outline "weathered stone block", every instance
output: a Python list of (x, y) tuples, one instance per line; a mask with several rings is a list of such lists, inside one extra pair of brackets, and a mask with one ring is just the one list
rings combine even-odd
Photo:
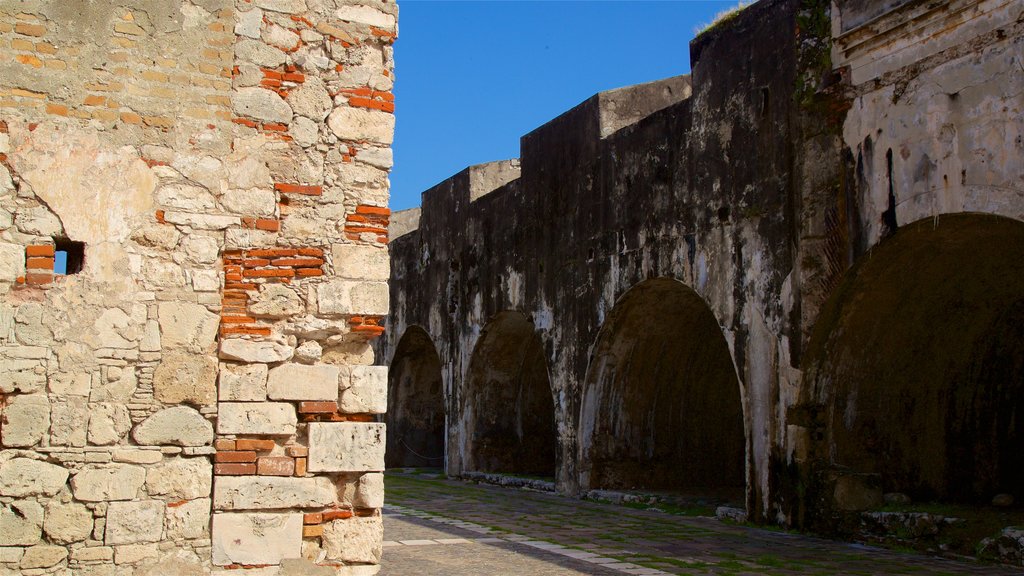
[(292, 118), (292, 108), (276, 92), (258, 87), (240, 88), (231, 93), (232, 108), (237, 115), (250, 117), (267, 122), (282, 123), (289, 123)]
[(320, 122), (324, 120), (333, 108), (333, 102), (324, 84), (319, 78), (313, 77), (308, 79), (298, 89), (291, 91), (286, 99), (295, 114)]
[(247, 340), (239, 338), (229, 338), (221, 340), (219, 355), (221, 359), (241, 361), (247, 363), (270, 363), (287, 361), (291, 358), (294, 352), (293, 348), (285, 343), (273, 340)]
[(295, 433), (296, 429), (297, 419), (294, 406), (288, 403), (232, 403), (226, 402), (220, 404), (218, 418), (217, 431), (222, 434), (251, 434), (290, 435)]
[(332, 249), (332, 260), (337, 278), (360, 280), (385, 281), (389, 278), (390, 270), (390, 259), (387, 250), (372, 246), (353, 244), (333, 244)]
[(368, 282), (337, 280), (333, 280), (316, 286), (316, 296), (319, 313), (324, 314), (352, 314), (385, 315), (389, 313), (389, 297), (388, 286), (386, 282)]
[(339, 422), (337, 423), (312, 423), (308, 425), (309, 445), (308, 470), (312, 472), (333, 472), (384, 471), (385, 423)]
[(187, 350), (194, 353), (203, 353), (212, 351), (219, 324), (219, 317), (202, 305), (186, 302), (160, 302), (158, 315), (161, 332), (161, 344), (164, 349), (174, 348)]
[(44, 513), (42, 507), (36, 502), (32, 500), (16, 501), (6, 506), (0, 506), (0, 546), (22, 546), (33, 545), (39, 542), (41, 534)]
[(86, 467), (72, 477), (71, 485), (75, 499), (85, 502), (100, 502), (116, 500), (132, 500), (136, 498), (140, 489), (144, 484), (146, 472), (144, 467), (126, 464), (110, 464), (112, 465)]
[(362, 366), (358, 365), (349, 367), (349, 375), (348, 386), (342, 390), (339, 401), (339, 410), (344, 413), (363, 413), (382, 414), (387, 411), (387, 390), (388, 366)]
[(383, 524), (380, 515), (371, 517), (357, 517), (341, 520), (336, 520), (325, 524), (322, 541), (328, 560), (357, 563), (379, 563), (381, 557), (383, 545)]
[(368, 5), (347, 5), (345, 6), (340, 6), (335, 12), (336, 17), (340, 20), (372, 26), (387, 30), (393, 28), (396, 24), (396, 18), (393, 14), (388, 14)]
[(395, 122), (393, 114), (379, 111), (348, 107), (339, 107), (329, 114), (327, 121), (329, 127), (338, 138), (345, 140), (367, 141), (383, 144), (392, 144)]
[(108, 545), (127, 544), (145, 542), (156, 542), (162, 539), (164, 522), (164, 503), (157, 500), (146, 500), (133, 502), (111, 502), (107, 508), (104, 543)]
[(219, 378), (219, 401), (265, 401), (267, 397), (267, 386), (268, 368), (266, 364), (243, 364), (221, 363)]
[(223, 513), (214, 515), (212, 525), (213, 561), (215, 565), (241, 564), (246, 565), (276, 565), (286, 558), (297, 558), (301, 556), (303, 516), (301, 513), (276, 514), (256, 513)]
[(282, 284), (267, 284), (262, 287), (249, 306), (249, 311), (255, 316), (259, 317), (280, 318), (302, 313), (305, 309), (305, 304), (295, 290)]
[(152, 446), (157, 445), (202, 446), (212, 444), (214, 436), (212, 424), (194, 409), (186, 406), (177, 406), (160, 411), (154, 414), (135, 427), (131, 435), (138, 444)]
[(167, 539), (186, 538), (192, 539), (209, 537), (209, 529), (212, 500), (207, 497), (198, 499), (168, 507), (166, 511), (165, 526)]
[(380, 508), (383, 506), (385, 493), (384, 486), (384, 477), (383, 473), (369, 473), (361, 476), (357, 482), (355, 494), (353, 501), (353, 506), (357, 508)]
[(46, 506), (43, 528), (49, 539), (53, 542), (63, 544), (68, 544), (85, 540), (93, 530), (93, 513), (85, 506), (76, 502), (62, 503), (57, 500), (53, 500)]
[(242, 510), (251, 509), (258, 510), (320, 507), (335, 504), (336, 490), (332, 481), (325, 477), (297, 478), (261, 476), (242, 477), (218, 476), (214, 484), (214, 507), (218, 510)]
[(15, 458), (0, 463), (0, 495), (18, 497), (40, 495), (53, 496), (66, 484), (69, 474), (68, 470), (60, 466), (37, 460), (26, 458)]
[(24, 246), (18, 244), (0, 243), (0, 280), (7, 282), (13, 282), (16, 278), (25, 275), (25, 250)]
[(193, 353), (171, 352), (164, 355), (161, 364), (156, 368), (153, 378), (154, 395), (159, 400), (167, 404), (191, 403), (202, 405), (209, 405), (216, 402), (216, 388), (217, 360), (209, 356)]
[(131, 428), (130, 414), (126, 406), (121, 404), (101, 403), (93, 405), (88, 418), (88, 438), (90, 443), (96, 445), (109, 445), (117, 443)]
[(24, 553), (21, 559), (20, 566), (21, 570), (47, 568), (54, 566), (64, 560), (68, 555), (68, 549), (62, 546), (42, 545), (42, 544), (27, 548)]
[(50, 429), (50, 404), (48, 398), (45, 394), (34, 394), (14, 396), (2, 410), (3, 425), (0, 429), (0, 443), (7, 447), (30, 447), (39, 443)]
[(86, 445), (87, 433), (87, 425), (90, 419), (87, 399), (80, 397), (69, 397), (59, 399), (51, 403), (50, 446), (71, 446), (80, 447)]
[(339, 369), (335, 366), (327, 364), (309, 365), (289, 363), (277, 367), (269, 371), (267, 390), (269, 398), (277, 400), (319, 400), (332, 401), (337, 400), (339, 387)]
[(198, 498), (210, 496), (212, 488), (212, 466), (208, 460), (201, 458), (181, 458), (165, 461), (148, 469), (146, 480), (146, 487), (149, 494), (163, 496), (177, 500), (192, 500)]

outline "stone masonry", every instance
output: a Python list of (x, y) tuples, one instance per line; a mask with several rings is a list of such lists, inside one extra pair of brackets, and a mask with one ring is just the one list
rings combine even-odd
[(145, 0), (83, 2), (1, 0), (0, 25), (0, 574), (189, 575), (246, 567), (245, 574), (376, 574), (382, 539), (384, 425), (376, 422), (386, 408), (387, 367), (375, 367), (370, 342), (381, 334), (388, 309), (388, 177), (394, 121), (392, 45), (397, 35), (397, 5), (385, 0)]

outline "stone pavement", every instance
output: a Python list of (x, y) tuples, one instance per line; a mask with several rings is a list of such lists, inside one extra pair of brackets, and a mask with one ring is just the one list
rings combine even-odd
[(422, 474), (388, 473), (384, 555), (381, 576), (528, 576), (708, 574), (769, 575), (1022, 574), (1021, 569), (934, 558), (776, 531), (725, 524), (713, 518), (677, 515), (661, 511), (577, 500), (551, 494), (455, 481)]

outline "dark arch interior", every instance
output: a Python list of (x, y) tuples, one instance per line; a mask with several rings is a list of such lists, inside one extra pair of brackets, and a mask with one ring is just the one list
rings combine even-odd
[(468, 471), (510, 473), (550, 477), (555, 475), (557, 442), (552, 395), (542, 343), (533, 326), (521, 313), (505, 312), (495, 317), (487, 326), (482, 334), (471, 359), (465, 407), (467, 420), (468, 459), (464, 466)]
[(389, 403), (387, 415), (387, 430), (386, 463), (387, 467), (439, 467), (444, 465), (445, 427), (445, 417), (441, 365), (437, 352), (428, 334), (419, 327), (410, 327), (399, 342), (389, 370)]
[(827, 409), (825, 421), (832, 465), (855, 472), (880, 474), (884, 491), (905, 493), (919, 501), (941, 501), (970, 504), (987, 502), (996, 493), (1012, 493), (1018, 500), (1024, 497), (1024, 393), (1024, 223), (989, 215), (958, 214), (922, 221), (904, 227), (869, 253), (852, 269), (823, 310), (810, 342), (806, 375), (816, 398)]
[(715, 317), (699, 295), (674, 279), (656, 279), (635, 286), (616, 304), (601, 330), (586, 379), (581, 417), (581, 465), (584, 488), (670, 490), (737, 498), (745, 485), (745, 441), (740, 388), (727, 344)]

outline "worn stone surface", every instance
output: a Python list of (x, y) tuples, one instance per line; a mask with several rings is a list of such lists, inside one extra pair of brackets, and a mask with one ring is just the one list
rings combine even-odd
[(70, 471), (60, 466), (38, 460), (26, 458), (13, 458), (3, 461), (0, 467), (0, 496), (21, 497), (38, 495), (53, 496), (65, 485)]
[(163, 445), (167, 444), (181, 446), (203, 446), (213, 442), (213, 425), (194, 409), (186, 406), (178, 406), (160, 411), (151, 416), (134, 428), (131, 435), (135, 441), (142, 445)]
[(382, 519), (378, 516), (366, 518), (357, 517), (329, 522), (324, 525), (323, 547), (329, 559), (346, 562), (365, 563), (379, 563), (382, 552), (383, 532)]
[(155, 466), (148, 468), (146, 479), (146, 488), (149, 494), (163, 496), (176, 500), (191, 500), (210, 496), (212, 488), (212, 466), (206, 458), (181, 458), (177, 459), (166, 460)]
[(45, 394), (17, 395), (8, 402), (3, 411), (3, 426), (0, 430), (0, 441), (4, 446), (15, 447), (29, 447), (38, 444), (48, 432), (50, 427), (50, 403), (48, 398)]
[(20, 563), (20, 567), (25, 570), (52, 567), (66, 559), (68, 555), (68, 549), (63, 546), (37, 545), (26, 549)]
[(318, 309), (321, 314), (375, 314), (382, 315), (388, 313), (389, 301), (387, 284), (382, 282), (355, 282), (343, 280), (335, 280), (318, 286), (316, 294)]
[(289, 435), (295, 433), (297, 420), (295, 407), (289, 403), (279, 402), (244, 403), (225, 402), (220, 404), (217, 427), (218, 434), (252, 434)]
[(106, 545), (126, 544), (158, 541), (163, 537), (164, 515), (165, 504), (157, 500), (144, 500), (131, 502), (111, 502), (107, 509), (104, 540)]
[(339, 422), (337, 423), (312, 423), (308, 424), (309, 438), (309, 450), (308, 469), (313, 472), (356, 471), (384, 471), (385, 425), (380, 423)]
[(44, 512), (42, 507), (33, 500), (23, 500), (0, 506), (0, 546), (32, 545), (38, 542), (41, 534)]
[[(204, 354), (210, 352), (213, 347), (219, 321), (219, 317), (202, 305), (180, 302), (164, 302), (159, 305), (158, 314), (161, 333), (161, 346), (165, 348), (180, 348), (196, 354)], [(213, 244), (213, 256), (216, 257), (217, 244)]]
[(382, 414), (387, 411), (387, 390), (388, 368), (384, 366), (352, 366), (349, 370), (348, 387), (343, 386), (339, 401), (339, 408), (342, 412), (351, 413), (361, 413)]
[(214, 508), (218, 510), (258, 510), (323, 507), (334, 503), (336, 499), (336, 491), (332, 481), (325, 477), (295, 478), (269, 477), (242, 477), (222, 476), (217, 478), (214, 487)]
[(171, 538), (205, 538), (209, 537), (210, 516), (212, 507), (212, 498), (199, 498), (167, 508), (165, 519), (166, 537)]
[(85, 540), (93, 530), (93, 513), (84, 505), (72, 502), (68, 503), (61, 503), (57, 501), (52, 501), (45, 509), (45, 518), (43, 526), (44, 532), (51, 541), (62, 544), (68, 544)]
[(284, 343), (276, 341), (253, 341), (236, 338), (221, 339), (219, 355), (222, 359), (253, 363), (263, 362), (268, 363), (285, 361), (291, 358), (294, 352), (293, 348)]
[(249, 311), (256, 316), (275, 318), (291, 316), (303, 312), (305, 308), (305, 304), (295, 290), (283, 284), (266, 284), (261, 288), (259, 293), (249, 307)]
[(94, 405), (88, 417), (88, 439), (90, 444), (99, 445), (108, 445), (118, 443), (131, 428), (132, 424), (127, 407), (121, 404), (107, 403), (100, 403)]
[(71, 486), (75, 499), (85, 502), (99, 502), (121, 500), (132, 500), (136, 498), (145, 481), (146, 471), (144, 467), (127, 464), (113, 464), (104, 466), (91, 466), (84, 468), (71, 478)]
[(221, 363), (219, 375), (219, 401), (264, 401), (267, 397), (267, 384), (268, 368), (266, 364), (239, 364)]
[(200, 405), (208, 405), (216, 402), (216, 388), (217, 362), (215, 358), (185, 352), (172, 352), (165, 354), (153, 377), (155, 396), (168, 404), (185, 403)]
[(310, 400), (333, 401), (338, 399), (339, 382), (340, 370), (335, 366), (325, 364), (311, 365), (286, 363), (270, 370), (267, 386), (267, 394), (270, 399), (279, 400)]
[(303, 521), (302, 514), (292, 513), (267, 514), (263, 513), (220, 513), (213, 516), (213, 562), (217, 565), (239, 564), (254, 565), (279, 564), (284, 558), (298, 558), (301, 554), (302, 532)]
[(360, 508), (383, 508), (385, 494), (384, 473), (368, 473), (362, 475), (358, 480), (355, 493), (353, 500), (353, 506)]
[(240, 88), (232, 97), (233, 110), (240, 116), (248, 116), (262, 121), (286, 123), (292, 119), (292, 110), (284, 100), (274, 92), (261, 88)]

